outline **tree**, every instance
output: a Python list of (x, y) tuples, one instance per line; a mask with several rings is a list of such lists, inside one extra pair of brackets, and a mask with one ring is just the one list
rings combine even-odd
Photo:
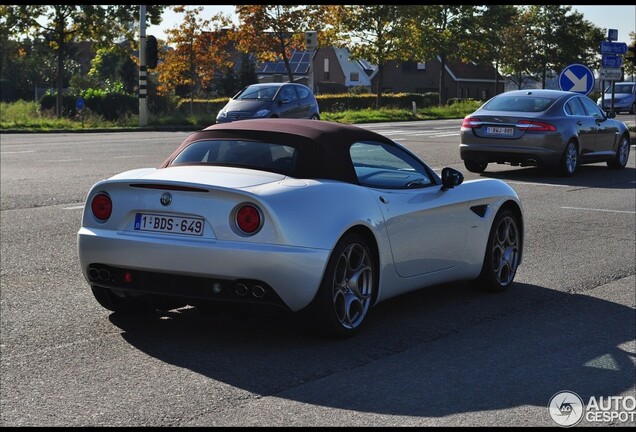
[(503, 50), (505, 45), (504, 40), (505, 35), (512, 25), (516, 16), (518, 15), (518, 11), (516, 7), (512, 5), (486, 5), (488, 6), (478, 7), (479, 33), (479, 37), (475, 37), (475, 41), (478, 45), (475, 53), (476, 61), (493, 64), (495, 69), (495, 95), (499, 87), (499, 71)]
[(0, 76), (3, 82), (2, 101), (13, 101), (18, 99), (33, 100), (37, 88), (55, 88), (56, 63), (54, 53), (46, 41), (26, 39), (18, 42), (4, 37), (0, 43), (2, 56), (0, 60)]
[[(25, 35), (48, 40), (51, 47), (57, 54), (57, 90), (56, 115), (61, 116), (63, 109), (63, 95), (64, 61), (69, 55), (69, 47), (73, 42), (86, 41), (93, 41), (97, 47), (113, 43), (116, 37), (132, 35), (131, 24), (139, 20), (139, 6), (68, 5), (16, 5), (14, 6), (3, 6), (0, 10), (0, 20), (4, 21), (14, 36)], [(161, 23), (161, 14), (165, 6), (156, 6), (148, 6), (151, 23), (156, 24)]]
[[(231, 66), (228, 49), (230, 38), (231, 29), (225, 30), (231, 23), (231, 19), (220, 12), (209, 19), (203, 19), (198, 16), (203, 11), (202, 7), (187, 9), (183, 6), (176, 6), (173, 10), (178, 13), (185, 13), (183, 22), (178, 26), (167, 31), (168, 37), (168, 43), (174, 46), (173, 50), (167, 52), (164, 60), (156, 69), (159, 76), (160, 85), (157, 90), (161, 93), (166, 94), (179, 88), (187, 88), (190, 101), (190, 112), (192, 113), (194, 96), (202, 89), (211, 89), (213, 80), (218, 73), (222, 73), (224, 67)], [(210, 30), (211, 24), (215, 29)]]
[(513, 17), (513, 24), (503, 29), (501, 36), (502, 44), (500, 52), (500, 62), (502, 70), (509, 80), (516, 84), (518, 89), (524, 88), (529, 76), (528, 71), (531, 70), (532, 62), (532, 50), (529, 43), (532, 39), (529, 33), (529, 25), (525, 22), (529, 19), (527, 15), (521, 14)]
[(114, 45), (108, 48), (102, 48), (98, 49), (95, 56), (91, 62), (91, 68), (88, 73), (89, 76), (95, 78), (97, 82), (121, 82), (126, 92), (133, 93), (138, 83), (138, 73), (136, 65), (129, 51), (125, 48), (119, 45)]
[(533, 59), (532, 69), (535, 74), (541, 76), (542, 88), (545, 88), (548, 75), (562, 70), (570, 64), (577, 63), (592, 65), (597, 61), (600, 43), (604, 38), (602, 30), (583, 18), (582, 14), (576, 11), (572, 12), (572, 6), (554, 5), (532, 5), (527, 8), (526, 12), (528, 19), (530, 40), (535, 41), (532, 45)]
[(241, 23), (236, 35), (237, 48), (243, 52), (257, 53), (257, 61), (272, 61), (282, 57), (286, 68), (289, 83), (294, 81), (293, 75), (289, 61), (293, 49), (304, 49), (304, 33), (308, 28), (308, 22), (305, 7), (296, 5), (236, 5), (236, 12)]
[(631, 41), (628, 45), (628, 52), (624, 56), (623, 68), (626, 75), (630, 75), (632, 80), (634, 79), (634, 75), (636, 71), (636, 32), (632, 31), (629, 34)]
[(445, 84), (445, 69), (448, 61), (466, 61), (471, 60), (480, 53), (479, 16), (477, 6), (473, 5), (427, 5), (417, 7), (416, 12), (417, 28), (420, 41), (414, 46), (419, 48), (420, 58), (429, 60), (432, 56), (437, 56), (440, 62), (439, 93), (439, 105), (445, 104), (447, 91)]
[(376, 106), (380, 108), (383, 89), (383, 73), (386, 63), (390, 61), (406, 61), (413, 60), (414, 53), (413, 49), (417, 44), (414, 38), (415, 33), (412, 20), (411, 7), (394, 5), (342, 5), (335, 10), (335, 24), (339, 37), (344, 41), (351, 54), (351, 59), (365, 59), (378, 66), (378, 77), (376, 95)]

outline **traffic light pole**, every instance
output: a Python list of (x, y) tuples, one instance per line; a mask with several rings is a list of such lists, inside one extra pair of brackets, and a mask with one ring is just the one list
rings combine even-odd
[(148, 116), (147, 107), (147, 78), (146, 45), (146, 5), (140, 5), (140, 32), (139, 55), (139, 89), (138, 93), (139, 109), (139, 126), (143, 127), (147, 125)]

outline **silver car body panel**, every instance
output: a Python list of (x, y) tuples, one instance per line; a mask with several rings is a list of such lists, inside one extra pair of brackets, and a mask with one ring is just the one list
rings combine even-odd
[[(375, 240), (379, 253), (380, 279), (377, 302), (416, 289), (452, 280), (476, 278), (481, 270), (488, 236), (495, 214), (504, 203), (511, 201), (522, 207), (514, 190), (503, 181), (490, 179), (468, 181), (450, 190), (442, 191), (439, 185), (419, 189), (401, 190), (379, 190), (337, 181), (295, 179), (278, 174), (241, 168), (204, 166), (157, 168), (131, 170), (95, 184), (88, 194), (77, 239), (80, 263), (86, 280), (88, 264), (95, 263), (136, 269), (203, 277), (231, 279), (249, 278), (261, 280), (269, 284), (292, 311), (298, 311), (310, 303), (318, 290), (331, 250), (346, 231), (355, 227), (369, 231)], [(133, 227), (136, 212), (203, 218), (205, 224), (203, 236), (134, 231)], [(257, 205), (262, 211), (264, 221), (261, 231), (248, 237), (233, 227), (232, 216), (237, 206), (245, 202)], [(90, 201), (98, 193), (107, 193), (115, 203), (112, 215), (107, 222), (97, 221), (90, 210)], [(161, 186), (194, 188), (198, 190), (170, 190), (172, 201), (168, 207), (160, 202), (165, 191)], [(481, 205), (488, 207), (482, 218), (469, 209)]]

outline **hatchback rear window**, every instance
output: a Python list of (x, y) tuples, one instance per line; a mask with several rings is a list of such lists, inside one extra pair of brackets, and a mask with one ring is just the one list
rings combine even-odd
[(555, 99), (543, 97), (521, 96), (501, 96), (493, 99), (484, 106), (483, 109), (493, 111), (506, 111), (537, 112), (541, 112), (546, 110), (554, 103)]
[(170, 165), (206, 164), (215, 165), (237, 166), (281, 173), (290, 175), (295, 171), (297, 160), (297, 150), (290, 146), (257, 141), (231, 140), (201, 140), (193, 143), (182, 150)]

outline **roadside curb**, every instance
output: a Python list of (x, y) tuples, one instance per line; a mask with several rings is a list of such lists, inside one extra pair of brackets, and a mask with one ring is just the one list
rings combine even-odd
[(205, 127), (193, 126), (158, 126), (156, 127), (142, 127), (120, 128), (102, 128), (80, 129), (61, 129), (39, 130), (7, 129), (1, 129), (0, 134), (5, 134), (9, 133), (14, 134), (25, 134), (48, 133), (102, 133), (125, 132), (183, 132), (192, 131), (192, 132), (201, 130)]

